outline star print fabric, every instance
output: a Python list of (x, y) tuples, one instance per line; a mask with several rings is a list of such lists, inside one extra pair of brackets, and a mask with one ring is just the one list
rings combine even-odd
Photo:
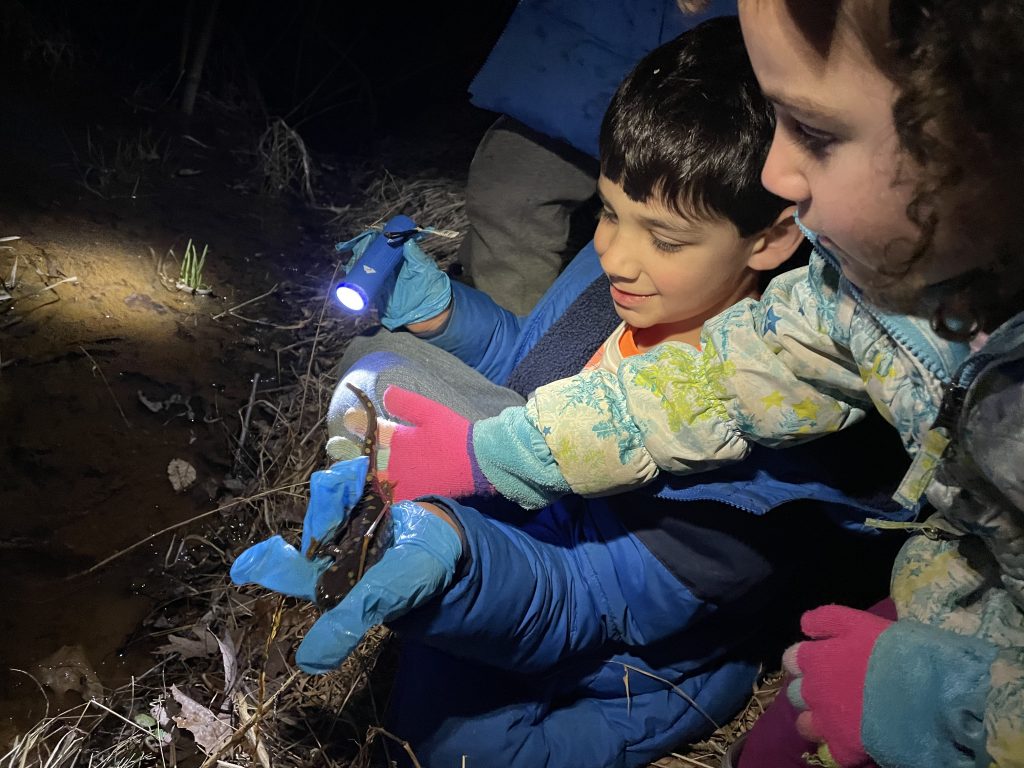
[(857, 300), (838, 271), (816, 255), (807, 267), (776, 277), (760, 301), (744, 300), (705, 324), (701, 349), (673, 341), (623, 361), (616, 373), (596, 369), (540, 387), (526, 405), (526, 415), (572, 490), (583, 495), (605, 495), (650, 482), (661, 471), (680, 474), (707, 470), (744, 458), (753, 443), (775, 447), (827, 435), (859, 421), (872, 406), (897, 428), (909, 452), (915, 453), (936, 414), (941, 395), (940, 379), (917, 356), (900, 346), (872, 312)]

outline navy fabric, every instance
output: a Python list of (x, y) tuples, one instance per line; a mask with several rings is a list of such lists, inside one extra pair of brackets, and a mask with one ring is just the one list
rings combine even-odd
[[(583, 293), (590, 289), (595, 280), (606, 280), (592, 240), (571, 261), (527, 317), (518, 317), (497, 304), (486, 294), (459, 282), (453, 282), (452, 312), (444, 328), (427, 338), (430, 343), (454, 355), (495, 383), (505, 384), (513, 371)], [(610, 323), (608, 312), (615, 313), (607, 293), (607, 305), (598, 311), (604, 319), (595, 321), (604, 328)], [(603, 336), (588, 334), (596, 339), (591, 354), (617, 324), (617, 319)], [(572, 337), (560, 337), (568, 346), (586, 348), (588, 344), (571, 341)], [(560, 378), (560, 370), (551, 370), (547, 382)], [(566, 376), (579, 371), (563, 366)]]
[(602, 273), (585, 289), (515, 367), (504, 385), (527, 398), (537, 387), (578, 373), (621, 322), (610, 299), (610, 283)]
[(537, 131), (565, 142), (596, 158), (600, 124), (614, 91), (633, 65), (649, 51), (709, 17), (736, 13), (736, 0), (713, 0), (704, 12), (683, 15), (673, 0), (634, 0), (630, 2), (593, 3), (587, 0), (521, 0), (481, 69), (469, 86), (472, 103), (481, 108), (509, 115)]

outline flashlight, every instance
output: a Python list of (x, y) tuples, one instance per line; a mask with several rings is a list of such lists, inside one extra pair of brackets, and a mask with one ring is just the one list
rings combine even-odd
[(381, 234), (372, 241), (353, 268), (336, 288), (336, 297), (343, 308), (352, 313), (362, 313), (376, 297), (383, 286), (402, 261), (404, 243), (419, 231), (415, 223), (408, 216), (398, 215), (387, 221)]

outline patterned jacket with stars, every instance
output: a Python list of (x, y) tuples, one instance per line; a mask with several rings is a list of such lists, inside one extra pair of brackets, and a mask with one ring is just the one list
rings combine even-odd
[(477, 463), (500, 494), (536, 508), (567, 492), (599, 497), (647, 484), (661, 473), (682, 474), (705, 471), (743, 458), (755, 446), (783, 447), (841, 430), (875, 408), (897, 429), (914, 461), (896, 497), (913, 507), (926, 492), (936, 511), (903, 548), (894, 567), (891, 591), (901, 618), (880, 636), (872, 654), (865, 691), (862, 733), (866, 747), (881, 766), (1024, 766), (1024, 313), (997, 330), (979, 353), (938, 339), (922, 321), (887, 315), (862, 302), (855, 287), (842, 277), (830, 255), (818, 246), (807, 267), (776, 278), (759, 301), (744, 301), (705, 324), (701, 349), (671, 342), (623, 362), (616, 374), (597, 369), (538, 388), (526, 405), (474, 424), (473, 447)]

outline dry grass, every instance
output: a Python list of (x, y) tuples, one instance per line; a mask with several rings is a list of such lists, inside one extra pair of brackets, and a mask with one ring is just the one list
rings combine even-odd
[[(326, 465), (324, 417), (336, 382), (336, 367), (351, 337), (368, 322), (328, 311), (330, 280), (291, 300), (297, 316), (289, 328), (294, 341), (277, 349), (280, 387), (263, 392), (254, 384), (251, 400), (242, 410), (234, 476), (249, 478), (233, 497), (226, 497), (185, 535), (174, 535), (165, 555), (164, 571), (176, 587), (144, 626), (157, 645), (154, 668), (106, 698), (44, 720), (26, 734), (0, 760), (0, 768), (54, 768), (76, 765), (111, 768), (142, 766), (247, 766), (295, 768), (314, 765), (365, 768), (386, 764), (385, 752), (404, 751), (415, 762), (406, 744), (382, 728), (380, 716), (393, 672), (393, 647), (388, 630), (377, 627), (337, 672), (316, 677), (303, 674), (293, 665), (294, 650), (317, 615), (315, 607), (253, 587), (237, 588), (228, 579), (229, 564), (244, 547), (277, 533), (296, 542), (305, 509), (310, 472)], [(339, 212), (332, 224), (339, 241), (402, 212), (424, 226), (464, 230), (463, 182), (445, 178), (400, 179), (383, 172), (365, 191), (365, 204)], [(726, 745), (751, 724), (774, 690), (768, 684), (756, 691), (745, 713), (706, 741), (655, 764), (661, 767), (717, 766)], [(190, 730), (173, 722), (186, 714), (174, 691), (183, 693), (229, 727), (227, 740), (201, 750)], [(451, 262), (459, 242), (431, 237), (423, 245), (443, 266)]]
[(258, 141), (256, 150), (257, 164), (263, 180), (263, 191), (270, 194), (279, 195), (289, 191), (298, 194), (311, 204), (315, 204), (313, 185), (316, 168), (304, 141), (299, 134), (282, 119), (276, 118), (270, 122)]

